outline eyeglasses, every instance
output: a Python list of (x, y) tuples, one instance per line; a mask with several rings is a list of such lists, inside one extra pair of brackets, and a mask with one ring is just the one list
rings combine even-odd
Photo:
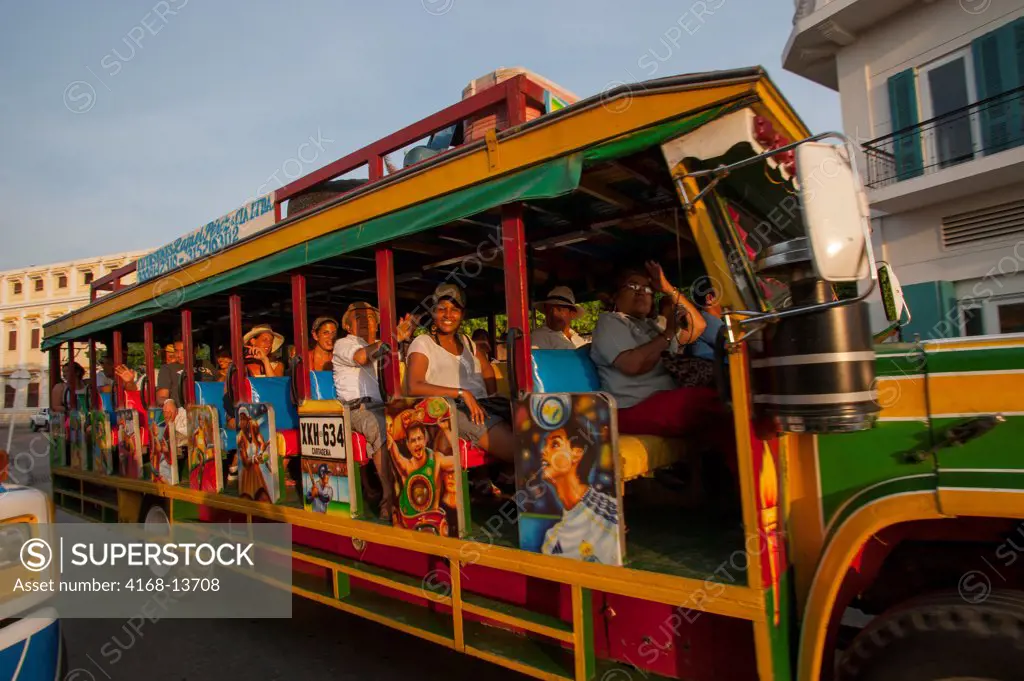
[(654, 291), (652, 287), (631, 282), (624, 285), (624, 287), (632, 291), (637, 294), (641, 293), (649, 295), (653, 295)]

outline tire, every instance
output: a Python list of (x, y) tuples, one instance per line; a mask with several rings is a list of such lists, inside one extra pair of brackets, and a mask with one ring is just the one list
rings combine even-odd
[(982, 603), (969, 603), (957, 593), (941, 593), (913, 599), (888, 611), (871, 622), (853, 641), (840, 662), (837, 678), (841, 681), (950, 681), (960, 679), (975, 681), (1015, 681), (1022, 678), (1024, 666), (1024, 591), (991, 591)]
[(38, 427), (34, 421), (30, 423), (30, 429), (33, 433), (38, 431)]

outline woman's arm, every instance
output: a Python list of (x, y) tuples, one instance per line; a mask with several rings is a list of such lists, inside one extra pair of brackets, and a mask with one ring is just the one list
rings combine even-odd
[(483, 378), (486, 390), (488, 395), (495, 395), (497, 392), (497, 380), (494, 368), (486, 354), (479, 348), (477, 348), (476, 357), (479, 360), (481, 368), (481, 374)]
[(614, 367), (626, 375), (634, 376), (646, 373), (653, 369), (661, 359), (661, 354), (670, 347), (669, 339), (675, 333), (667, 331), (648, 342), (633, 349), (622, 352), (615, 359), (613, 363)]

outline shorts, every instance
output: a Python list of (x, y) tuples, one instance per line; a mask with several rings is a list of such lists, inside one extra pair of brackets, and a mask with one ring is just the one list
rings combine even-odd
[(362, 434), (366, 440), (367, 455), (372, 455), (383, 447), (386, 430), (386, 419), (384, 411), (385, 405), (380, 403), (364, 403), (350, 410), (352, 431)]
[(493, 428), (503, 423), (509, 423), (511, 415), (510, 404), (507, 400), (499, 398), (485, 398), (476, 400), (485, 413), (485, 419), (483, 425), (473, 422), (468, 409), (464, 403), (459, 403), (457, 411), (457, 420), (456, 424), (458, 437), (477, 445), (482, 437)]

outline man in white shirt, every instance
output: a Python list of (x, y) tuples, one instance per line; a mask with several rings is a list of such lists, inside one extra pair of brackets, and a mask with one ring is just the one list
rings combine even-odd
[(541, 310), (545, 316), (545, 324), (531, 332), (531, 340), (533, 349), (564, 349), (573, 350), (588, 344), (585, 340), (571, 328), (570, 323), (580, 315), (582, 308), (576, 304), (573, 292), (569, 287), (560, 286), (552, 289), (544, 299), (535, 303), (535, 307)]
[[(390, 466), (384, 465), (383, 448), (386, 431), (386, 418), (384, 412), (384, 401), (378, 383), (377, 362), (382, 344), (377, 335), (379, 327), (379, 311), (369, 303), (361, 301), (350, 304), (342, 318), (342, 328), (348, 333), (334, 343), (332, 360), (336, 399), (350, 406), (352, 431), (362, 434), (366, 439), (367, 452), (371, 455), (382, 486), (380, 514), (382, 518), (390, 519), (393, 497)], [(411, 314), (400, 320), (397, 330), (397, 340), (400, 344), (411, 336), (412, 329)]]

